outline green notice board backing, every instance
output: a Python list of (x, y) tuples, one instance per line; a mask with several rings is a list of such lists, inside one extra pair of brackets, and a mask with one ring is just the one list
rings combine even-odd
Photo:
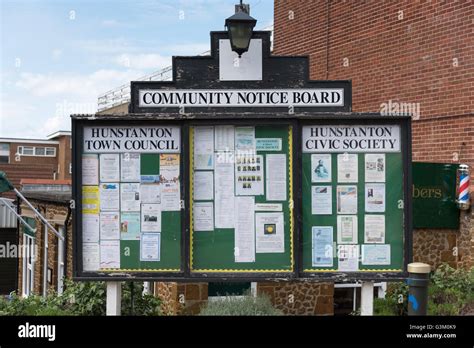
[[(191, 198), (190, 219), (191, 223), (190, 248), (190, 266), (192, 273), (275, 272), (294, 272), (293, 241), (294, 226), (293, 210), (289, 203), (293, 201), (292, 184), (292, 126), (275, 124), (270, 126), (203, 126), (190, 128), (190, 186)], [(213, 184), (213, 189), (202, 189)], [(248, 203), (240, 209), (242, 203)]]

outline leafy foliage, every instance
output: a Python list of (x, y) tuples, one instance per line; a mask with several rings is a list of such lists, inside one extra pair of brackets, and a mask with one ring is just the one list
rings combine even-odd
[(201, 309), (200, 315), (203, 316), (275, 316), (284, 314), (281, 311), (273, 307), (269, 298), (263, 295), (262, 296), (254, 297), (248, 295), (240, 297), (227, 297), (214, 301), (208, 301), (207, 305)]

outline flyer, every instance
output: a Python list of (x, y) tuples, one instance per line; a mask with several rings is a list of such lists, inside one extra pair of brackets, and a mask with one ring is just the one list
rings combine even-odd
[(337, 172), (338, 182), (343, 183), (354, 183), (358, 182), (358, 154), (351, 154), (345, 153), (343, 154), (337, 154), (337, 162), (338, 170)]
[(118, 211), (120, 208), (120, 192), (118, 183), (104, 183), (100, 185), (100, 211)]
[(242, 262), (255, 262), (255, 222), (254, 209), (255, 201), (254, 197), (246, 197), (243, 196), (235, 198), (235, 225), (234, 242), (235, 248), (234, 250), (235, 262), (239, 263)]
[(140, 184), (136, 183), (124, 183), (120, 185), (121, 206), (119, 210), (127, 212), (135, 211), (136, 212), (140, 211), (140, 206), (141, 202), (140, 197)]
[(121, 153), (120, 180), (123, 182), (139, 182), (141, 178), (140, 175), (140, 153)]
[(264, 195), (264, 183), (263, 156), (250, 154), (236, 154), (235, 159), (236, 196), (249, 196)]
[(280, 213), (255, 213), (256, 233), (256, 253), (284, 253), (284, 216), (282, 212)]
[(101, 242), (100, 247), (100, 269), (120, 269), (120, 240), (106, 240)]
[(385, 215), (365, 215), (364, 222), (364, 243), (385, 243)]
[(367, 245), (362, 245), (362, 265), (391, 265), (391, 248), (389, 244), (369, 244)]
[(129, 213), (125, 212), (121, 213), (120, 232), (120, 238), (123, 240), (139, 240), (140, 236), (140, 213), (136, 212)]
[(180, 194), (180, 186), (179, 182), (170, 182), (161, 184), (161, 211), (181, 211)]
[(215, 151), (234, 151), (234, 126), (230, 125), (225, 125), (221, 126), (215, 126)]
[[(214, 200), (214, 175), (212, 171), (194, 171), (193, 194), (193, 200)], [(217, 169), (217, 164), (216, 167)]]
[(287, 173), (286, 154), (267, 154), (266, 157), (266, 197), (267, 201), (287, 201)]
[(141, 202), (142, 204), (147, 203), (153, 203), (157, 204), (161, 203), (161, 186), (163, 185), (155, 184), (140, 184), (140, 194)]
[(115, 240), (120, 239), (120, 216), (119, 212), (100, 212), (100, 240)]
[(214, 165), (213, 163), (214, 157), (214, 127), (194, 127), (194, 169), (199, 169), (206, 170), (213, 169)]
[(331, 154), (311, 154), (311, 182), (315, 183), (322, 182), (331, 182), (332, 178)]
[(142, 204), (141, 211), (141, 232), (161, 232), (161, 208), (160, 204)]
[(169, 182), (178, 182), (180, 174), (180, 154), (160, 154), (160, 177), (162, 181)]
[(194, 231), (214, 231), (214, 215), (213, 210), (214, 210), (212, 202), (195, 202), (193, 206)]
[(312, 201), (311, 199), (312, 213), (314, 215), (332, 215), (332, 186), (312, 186)]
[(99, 185), (99, 160), (97, 154), (82, 154), (82, 185)]
[(98, 271), (100, 267), (100, 254), (99, 249), (100, 251), (99, 243), (83, 243), (83, 250), (82, 248), (83, 256), (83, 271), (87, 272), (90, 271)]
[(244, 151), (248, 153), (255, 153), (256, 147), (255, 131), (255, 127), (235, 127), (235, 151)]
[(82, 213), (85, 214), (98, 214), (99, 212), (99, 206), (100, 202), (99, 195), (99, 187), (97, 186), (83, 186), (82, 189)]
[(256, 138), (256, 151), (281, 151), (282, 147), (282, 139), (280, 138)]
[(337, 214), (357, 214), (357, 186), (337, 186)]
[(338, 271), (345, 272), (353, 272), (359, 270), (359, 245), (338, 245)]
[(116, 182), (120, 181), (120, 154), (100, 154), (100, 182)]
[(365, 212), (385, 212), (385, 184), (365, 184)]
[(365, 182), (385, 182), (386, 164), (385, 158), (385, 154), (365, 154)]
[(215, 181), (214, 185), (215, 189), (215, 228), (234, 228), (234, 164), (230, 161), (225, 160), (227, 152), (216, 152), (216, 158), (214, 179)]
[(338, 244), (357, 244), (358, 240), (358, 219), (356, 215), (338, 215), (337, 218), (337, 240)]
[(312, 267), (333, 267), (333, 226), (312, 226)]
[(99, 242), (100, 237), (99, 230), (100, 232), (99, 215), (97, 214), (85, 214), (85, 212), (82, 216), (82, 232), (83, 242), (88, 243), (92, 243)]
[(161, 245), (161, 233), (142, 233), (140, 243), (140, 261), (160, 261), (161, 251), (160, 253)]

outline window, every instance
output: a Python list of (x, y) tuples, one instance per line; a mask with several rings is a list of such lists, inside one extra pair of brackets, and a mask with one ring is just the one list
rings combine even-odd
[(22, 155), (30, 156), (34, 156), (34, 147), (24, 146), (20, 146), (18, 149), (19, 154)]
[(8, 143), (0, 143), (0, 163), (9, 163), (10, 147)]
[(54, 147), (41, 147), (23, 146), (19, 146), (18, 149), (18, 154), (19, 154), (23, 156), (30, 156), (49, 157), (55, 157), (56, 155), (56, 148)]
[(56, 154), (56, 148), (52, 147), (47, 147), (46, 150), (46, 156), (49, 156), (54, 157)]
[(45, 156), (45, 148), (41, 147), (36, 147), (35, 150), (35, 156)]

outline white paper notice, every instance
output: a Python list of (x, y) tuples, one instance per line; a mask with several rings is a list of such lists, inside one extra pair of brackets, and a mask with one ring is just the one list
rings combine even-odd
[(312, 267), (333, 267), (333, 226), (312, 226)]
[(283, 205), (280, 203), (256, 203), (255, 206), (255, 211), (264, 211), (281, 212), (283, 208)]
[(338, 270), (344, 272), (351, 272), (359, 270), (359, 245), (339, 245), (338, 248)]
[(385, 184), (365, 184), (365, 212), (385, 212)]
[(180, 198), (180, 189), (179, 182), (170, 182), (161, 184), (161, 207), (162, 211), (178, 211), (181, 209)]
[(212, 171), (194, 171), (194, 180), (193, 185), (194, 192), (193, 200), (214, 200), (214, 176)]
[(215, 129), (215, 151), (234, 151), (234, 126), (225, 125), (223, 126), (216, 126)]
[(120, 239), (120, 216), (119, 212), (100, 212), (100, 240), (115, 240)]
[(337, 218), (337, 240), (338, 244), (357, 244), (358, 240), (358, 220), (356, 215), (338, 215)]
[(213, 163), (214, 151), (214, 127), (194, 127), (194, 169), (213, 169), (214, 165)]
[(160, 257), (161, 255), (160, 251), (161, 247), (161, 233), (141, 233), (140, 252), (140, 261), (160, 261)]
[(347, 183), (358, 182), (358, 154), (351, 154), (345, 153), (343, 154), (337, 154), (337, 160), (338, 170), (337, 172), (338, 182)]
[(331, 182), (332, 175), (331, 156), (330, 154), (311, 154), (311, 182)]
[(98, 271), (100, 267), (100, 260), (99, 243), (83, 243), (83, 269), (85, 272), (90, 271)]
[(134, 212), (140, 211), (140, 203), (141, 205), (140, 196), (140, 184), (136, 183), (125, 183), (120, 185), (121, 197), (121, 211), (131, 212), (132, 211), (136, 211)]
[(82, 228), (83, 242), (88, 243), (94, 243), (99, 242), (99, 232), (100, 230), (99, 215), (95, 214), (83, 214), (82, 219)]
[(168, 182), (175, 182), (179, 181), (180, 173), (180, 154), (160, 154), (160, 176), (163, 181)]
[(157, 204), (161, 203), (161, 186), (163, 185), (155, 184), (140, 184), (140, 194), (141, 202), (142, 204), (149, 203), (153, 203)]
[(255, 127), (235, 127), (235, 150), (238, 151), (255, 152), (256, 147), (255, 132)]
[(312, 202), (311, 200), (312, 208), (312, 215), (332, 215), (332, 186), (312, 186)]
[(120, 181), (120, 154), (100, 154), (100, 182), (111, 182)]
[(235, 160), (236, 193), (239, 196), (247, 196), (264, 195), (264, 179), (263, 160), (263, 156), (250, 154), (240, 154), (236, 153)]
[(123, 153), (121, 156), (121, 165), (120, 180), (123, 182), (140, 182), (140, 153)]
[(120, 268), (120, 240), (106, 240), (101, 242), (100, 247), (100, 269), (116, 269)]
[(357, 186), (337, 186), (337, 214), (357, 214)]
[(256, 225), (256, 253), (284, 253), (284, 217), (283, 213), (255, 213)]
[(120, 208), (120, 192), (118, 183), (104, 183), (99, 185), (100, 193), (100, 211), (118, 211)]
[(198, 202), (200, 203), (195, 202), (193, 206), (194, 231), (214, 231), (214, 223), (213, 202)]
[(267, 201), (287, 201), (287, 173), (286, 154), (268, 154), (266, 157), (266, 197)]
[(161, 209), (160, 204), (142, 204), (141, 213), (141, 232), (161, 232)]
[(255, 226), (254, 211), (252, 207), (254, 207), (254, 197), (236, 197), (235, 202), (235, 232), (234, 236), (235, 240), (235, 248), (234, 252), (235, 258), (235, 262), (255, 262)]
[(99, 179), (99, 160), (97, 154), (83, 154), (82, 157), (82, 185), (98, 185)]
[(365, 182), (385, 182), (386, 163), (385, 158), (385, 154), (365, 154)]
[(364, 222), (364, 243), (385, 243), (385, 215), (365, 215)]
[(234, 228), (234, 164), (230, 161), (226, 160), (228, 153), (220, 152), (216, 152), (215, 175), (215, 185), (214, 183), (215, 191), (215, 228)]
[(362, 245), (362, 265), (391, 265), (391, 260), (390, 245), (388, 244), (377, 244), (373, 245)]

